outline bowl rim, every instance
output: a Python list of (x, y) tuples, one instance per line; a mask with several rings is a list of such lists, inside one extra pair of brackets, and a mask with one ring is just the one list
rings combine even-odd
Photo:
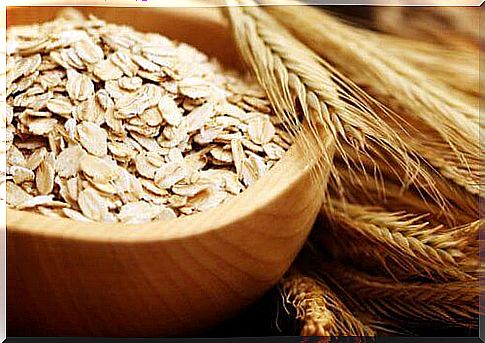
[(317, 162), (304, 158), (300, 158), (301, 148), (298, 143), (294, 143), (281, 159), (264, 175), (252, 185), (233, 198), (209, 210), (165, 221), (155, 221), (139, 224), (132, 224), (76, 221), (69, 218), (55, 218), (40, 214), (14, 209), (7, 207), (6, 216), (6, 227), (7, 233), (18, 233), (43, 236), (56, 239), (92, 242), (145, 243), (156, 241), (180, 240), (190, 236), (199, 236), (228, 226), (236, 222), (249, 218), (262, 207), (270, 206), (270, 204), (302, 178), (309, 177)]

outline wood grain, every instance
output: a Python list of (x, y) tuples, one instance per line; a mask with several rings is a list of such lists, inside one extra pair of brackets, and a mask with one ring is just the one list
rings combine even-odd
[[(93, 224), (53, 218), (12, 210), (7, 211), (8, 280), (7, 287), (8, 335), (144, 337), (187, 335), (199, 332), (233, 315), (255, 300), (276, 283), (292, 262), (307, 237), (321, 204), (324, 182), (313, 183), (312, 172), (315, 163), (301, 160), (300, 148), (295, 145), (271, 171), (241, 195), (217, 208), (203, 213), (166, 222), (155, 222), (144, 225)], [(166, 9), (149, 12), (132, 9), (122, 15), (119, 9), (83, 9), (112, 20), (163, 33), (170, 32), (170, 36), (197, 46), (210, 55), (220, 57), (231, 66), (238, 65), (226, 26), (215, 8), (194, 11)], [(47, 18), (52, 15), (53, 9), (9, 8), (9, 25)], [(208, 37), (220, 37), (221, 41), (208, 44)]]

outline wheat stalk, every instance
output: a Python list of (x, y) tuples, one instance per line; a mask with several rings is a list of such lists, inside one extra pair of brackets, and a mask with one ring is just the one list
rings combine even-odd
[[(402, 7), (384, 7), (375, 9), (375, 20), (378, 29), (397, 35), (411, 38), (415, 40), (420, 40), (434, 42), (446, 46), (462, 49), (476, 48), (479, 42), (479, 19), (480, 15), (479, 8), (475, 7), (446, 7), (442, 6), (417, 8), (410, 8)], [(434, 5), (443, 5), (439, 1), (435, 1)]]
[[(480, 150), (478, 135), (479, 131), (478, 108), (469, 104), (462, 99), (451, 97), (452, 91), (445, 85), (430, 81), (421, 71), (400, 60), (370, 40), (358, 30), (341, 22), (325, 12), (305, 6), (266, 6), (265, 10), (273, 15), (293, 33), (307, 45), (336, 65), (349, 76), (365, 80), (368, 87), (373, 89), (373, 95), (386, 100), (390, 98), (400, 106), (401, 117), (409, 118), (437, 132), (443, 143), (441, 149), (446, 145), (448, 154), (453, 153), (453, 160), (434, 159), (430, 156), (425, 156), (431, 164), (443, 171), (443, 175), (463, 186), (471, 193), (478, 194), (479, 179), (478, 158)], [(459, 161), (464, 171), (457, 167), (450, 172), (449, 170), (455, 161)]]
[[(236, 43), (243, 57), (266, 91), (275, 111), (284, 120), (289, 133), (298, 136), (300, 119), (299, 114), (305, 119), (305, 123), (309, 125), (316, 139), (321, 139), (321, 135), (331, 135), (335, 139), (338, 154), (345, 162), (349, 169), (359, 168), (359, 161), (352, 159), (343, 146), (350, 146), (364, 154), (385, 154), (393, 164), (406, 171), (400, 175), (404, 186), (409, 183), (416, 183), (434, 197), (437, 202), (442, 201), (441, 195), (434, 189), (433, 181), (421, 164), (417, 155), (401, 135), (397, 133), (381, 117), (391, 115), (364, 92), (341, 75), (327, 63), (289, 34), (285, 29), (258, 7), (251, 6), (245, 7), (231, 6), (226, 9), (232, 25)], [(341, 193), (346, 191), (339, 184), (338, 170), (333, 169), (331, 173), (331, 181)], [(231, 1), (230, 5), (241, 5), (239, 1)], [(312, 147), (308, 144), (309, 150), (316, 151)], [(255, 4), (245, 0), (244, 4)]]
[(477, 46), (470, 49), (454, 46), (445, 46), (429, 42), (417, 40), (413, 38), (404, 38), (394, 34), (392, 35), (359, 27), (344, 17), (340, 17), (341, 23), (347, 23), (356, 32), (363, 36), (364, 39), (371, 41), (381, 47), (385, 47), (386, 52), (393, 55), (395, 58), (411, 65), (422, 72), (430, 79), (434, 82), (446, 84), (452, 90), (457, 90), (454, 95), (474, 106), (478, 106), (479, 84), (479, 50)]
[(374, 336), (375, 332), (357, 319), (336, 296), (328, 286), (310, 277), (305, 276), (300, 273), (296, 272), (291, 275), (283, 279), (280, 283), (282, 297), (286, 305), (291, 305), (296, 311), (296, 319), (302, 322), (303, 325), (301, 331), (301, 336)]
[(418, 69), (433, 79), (443, 83), (456, 90), (466, 94), (456, 93), (456, 96), (461, 96), (463, 100), (468, 101), (472, 106), (477, 106), (477, 97), (479, 94), (479, 49), (468, 50), (451, 49), (428, 43), (418, 42), (414, 40), (402, 39), (398, 37), (381, 34), (370, 31), (366, 31), (369, 38), (375, 40), (375, 43), (384, 45), (389, 53)]
[[(477, 279), (473, 280), (438, 283), (418, 282), (398, 282), (391, 278), (372, 276), (335, 262), (329, 262), (312, 254), (309, 261), (299, 262), (302, 270), (321, 279), (329, 284), (356, 315), (364, 314), (390, 321), (396, 324), (401, 323), (407, 327), (433, 325), (432, 323), (444, 323), (448, 325), (476, 328), (478, 324), (478, 315), (483, 312), (479, 305), (479, 295), (482, 290)], [(318, 263), (319, 269), (315, 268)]]
[[(414, 215), (404, 212), (389, 212), (377, 207), (372, 207), (364, 205), (339, 202), (334, 201), (331, 212), (322, 209), (323, 215), (328, 223), (320, 227), (320, 239), (321, 249), (329, 249), (336, 258), (348, 260), (375, 272), (381, 271), (396, 278), (403, 279), (419, 276), (433, 279), (439, 277), (445, 280), (450, 279), (466, 280), (475, 277), (472, 268), (478, 268), (478, 231), (482, 221), (476, 221), (460, 227), (446, 228), (442, 225), (430, 226), (429, 222), (425, 221), (426, 215)], [(466, 266), (466, 270), (461, 269)]]
[[(333, 200), (328, 203), (333, 204), (341, 197), (345, 199), (359, 198), (361, 189), (373, 189), (393, 196), (396, 202), (404, 203), (404, 189), (411, 183), (419, 196), (410, 201), (418, 208), (428, 208), (423, 195), (431, 196), (430, 206), (435, 214), (443, 210), (443, 198), (451, 203), (453, 187), (435, 187), (445, 183), (440, 176), (438, 182), (433, 171), (419, 163), (419, 156), (423, 156), (442, 170), (443, 159), (447, 163), (448, 155), (439, 155), (439, 161), (421, 146), (408, 143), (413, 137), (406, 129), (415, 127), (415, 122), (427, 124), (427, 130), (433, 132), (433, 145), (447, 143), (443, 151), (451, 152), (456, 165), (468, 171), (469, 166), (465, 164), (468, 151), (457, 151), (454, 143), (458, 142), (461, 149), (464, 141), (455, 124), (446, 123), (437, 130), (432, 130), (432, 125), (420, 116), (411, 116), (405, 111), (406, 117), (411, 121), (405, 125), (399, 124), (401, 118), (378, 103), (340, 74), (326, 62), (298, 41), (258, 7), (228, 7), (227, 11), (238, 47), (244, 59), (266, 91), (275, 111), (286, 124), (288, 132), (298, 138), (301, 119), (307, 124), (316, 139), (321, 139), (321, 135), (332, 135), (337, 146), (337, 163), (332, 171), (333, 178), (330, 189)], [(423, 267), (418, 263), (424, 259), (425, 269), (432, 272), (449, 273), (451, 269), (459, 279), (465, 279), (466, 271), (459, 269), (462, 257), (452, 247), (443, 245), (444, 240), (422, 242), (423, 236), (417, 234), (420, 228), (427, 228), (408, 218), (399, 218), (400, 224), (393, 227), (395, 236), (406, 237), (397, 243), (384, 240), (383, 246), (391, 246), (395, 260), (403, 256), (422, 273)], [(452, 310), (449, 303), (441, 303), (444, 296), (439, 291), (436, 296), (437, 302), (426, 303), (421, 300), (411, 303), (416, 306), (414, 311), (398, 298), (389, 297), (373, 299), (363, 298), (364, 305), (369, 304), (371, 317), (377, 322), (393, 321), (397, 317), (455, 323), (463, 319), (470, 321), (469, 303), (461, 303)], [(333, 317), (309, 300), (308, 305), (314, 304), (321, 312), (307, 310), (314, 314), (307, 327), (308, 332), (328, 332)], [(318, 263), (313, 259), (301, 264), (310, 273), (320, 268)], [(468, 220), (475, 208), (471, 206), (471, 210), (457, 211), (460, 215), (459, 221)], [(321, 272), (329, 277), (343, 273), (322, 267)], [(447, 229), (442, 226), (433, 228), (447, 239), (456, 239), (446, 235)], [(391, 306), (393, 300), (397, 305), (392, 314), (382, 310), (382, 306)], [(356, 217), (367, 225), (381, 228), (375, 223), (368, 224), (368, 218)], [(359, 292), (351, 288), (353, 298), (359, 299)], [(445, 103), (449, 108), (456, 105), (454, 100)], [(417, 251), (419, 256), (412, 259), (408, 255)], [(363, 178), (356, 180), (350, 180), (357, 173)], [(457, 113), (466, 117), (471, 114), (465, 111)], [(413, 241), (405, 249), (406, 239)], [(343, 187), (353, 192), (341, 193)], [(426, 284), (412, 283), (413, 288)], [(465, 203), (472, 198), (468, 194), (465, 198)], [(420, 107), (430, 104), (417, 102)], [(388, 173), (393, 176), (388, 183)], [(418, 317), (419, 308), (424, 312)], [(471, 284), (461, 281), (463, 286)], [(423, 286), (425, 294), (429, 289)], [(380, 238), (379, 234), (369, 235)], [(373, 167), (374, 173), (367, 171)], [(432, 99), (437, 94), (431, 93)], [(401, 186), (390, 190), (395, 185)], [(231, 2), (238, 5), (242, 2)], [(384, 165), (379, 161), (387, 161)], [(466, 175), (458, 175), (463, 179)], [(321, 246), (314, 248), (319, 251)]]
[[(349, 170), (344, 161), (340, 161), (337, 155), (335, 161), (343, 185), (350, 187), (357, 185), (361, 192), (348, 193), (347, 198), (357, 203), (379, 203), (383, 206), (389, 207), (392, 212), (400, 209), (417, 213), (429, 213), (448, 226), (454, 226), (471, 222), (479, 218), (479, 198), (444, 178), (442, 174), (424, 165), (423, 166), (432, 177), (435, 187), (444, 199), (442, 203), (435, 202), (433, 198), (429, 197), (422, 187), (411, 185), (404, 190), (400, 185), (400, 175), (405, 172), (398, 166), (392, 164), (384, 156), (371, 156), (356, 153), (354, 149), (350, 148), (346, 152), (354, 159), (360, 161), (360, 168)], [(330, 185), (330, 193), (332, 190), (332, 185)]]
[(453, 94), (474, 106), (478, 106), (479, 84), (479, 58), (480, 52), (478, 46), (468, 49), (463, 47), (438, 45), (436, 41), (432, 42), (420, 41), (413, 38), (404, 38), (395, 34), (384, 33), (355, 26), (356, 22), (349, 21), (345, 16), (338, 17), (342, 23), (347, 23), (356, 32), (363, 36), (363, 39), (369, 40), (381, 47), (384, 47), (387, 53), (394, 55), (395, 58), (411, 65), (422, 72), (430, 79), (434, 82), (446, 84), (452, 90), (458, 90)]
[(363, 308), (367, 310), (375, 303), (376, 312), (380, 312), (386, 316), (402, 315), (421, 320), (434, 320), (461, 325), (477, 325), (479, 312), (478, 304), (479, 290), (477, 281), (457, 282), (452, 282), (440, 284), (412, 283), (405, 284), (401, 283), (396, 284), (393, 280), (370, 277), (356, 272), (352, 273), (345, 269), (346, 273), (338, 277), (339, 282), (348, 293), (360, 294), (358, 300), (363, 302)]

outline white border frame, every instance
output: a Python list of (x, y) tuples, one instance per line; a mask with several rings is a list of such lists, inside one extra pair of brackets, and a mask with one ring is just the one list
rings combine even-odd
[[(6, 144), (5, 139), (6, 119), (5, 115), (6, 87), (6, 6), (98, 6), (121, 7), (194, 7), (194, 0), (188, 0), (73, 0), (69, 1), (49, 0), (0, 0), (4, 4), (0, 4), (0, 128), (0, 343), (6, 339), (6, 214), (6, 194), (4, 181), (6, 173)], [(328, 0), (306, 0), (307, 4), (316, 5), (370, 5), (393, 6), (481, 6), (485, 0), (369, 0), (365, 1), (353, 0), (334, 1)], [(205, 7), (226, 6), (226, 0), (206, 0), (197, 2), (196, 7)], [(294, 4), (292, 0), (263, 0), (264, 5), (289, 5)]]

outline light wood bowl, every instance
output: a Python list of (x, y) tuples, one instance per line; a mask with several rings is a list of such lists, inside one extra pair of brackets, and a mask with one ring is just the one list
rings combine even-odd
[[(276, 283), (293, 261), (312, 227), (322, 200), (322, 183), (312, 183), (311, 171), (315, 163), (302, 160), (295, 145), (268, 174), (234, 200), (201, 214), (165, 222), (153, 222), (145, 225), (91, 224), (62, 219), (56, 219), (14, 210), (7, 210), (8, 291), (8, 335), (145, 337), (183, 335), (200, 332), (235, 314), (260, 296)], [(143, 31), (159, 32), (172, 38), (189, 43), (230, 66), (242, 68), (234, 50), (229, 28), (216, 8), (193, 9), (126, 9), (100, 8), (82, 8), (108, 21), (132, 25)], [(58, 9), (50, 7), (31, 8), (8, 8), (7, 25), (40, 22), (53, 18)]]

